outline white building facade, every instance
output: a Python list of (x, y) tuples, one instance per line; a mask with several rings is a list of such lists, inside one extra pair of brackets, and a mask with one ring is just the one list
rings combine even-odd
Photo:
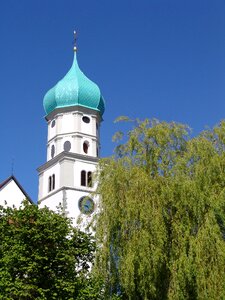
[(97, 207), (98, 197), (92, 195), (96, 188), (96, 184), (94, 181), (94, 175), (98, 162), (100, 146), (100, 125), (105, 106), (103, 98), (97, 85), (88, 79), (80, 69), (78, 65), (75, 51), (74, 56), (74, 60), (71, 68), (64, 78), (57, 83), (52, 89), (48, 91), (44, 98), (44, 107), (46, 114), (46, 119), (48, 128), (47, 147), (47, 162), (38, 168), (39, 178), (39, 182), (38, 203), (40, 207), (46, 206), (55, 211), (60, 207), (65, 215), (73, 219), (75, 225), (82, 219), (81, 226), (85, 226), (89, 222)]
[(0, 205), (4, 207), (9, 207), (13, 208), (14, 207), (18, 209), (22, 204), (25, 199), (29, 201), (32, 205), (33, 203), (31, 199), (23, 188), (15, 177), (13, 175), (9, 177), (6, 180), (1, 183), (0, 184)]

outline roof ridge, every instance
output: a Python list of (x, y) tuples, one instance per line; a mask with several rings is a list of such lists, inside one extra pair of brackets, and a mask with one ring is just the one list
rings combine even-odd
[(14, 175), (9, 176), (6, 180), (5, 180), (1, 183), (0, 184), (0, 190), (5, 186), (12, 180), (14, 180), (14, 181), (18, 187), (20, 189), (27, 199), (31, 204), (34, 204), (33, 200), (30, 197), (19, 182)]

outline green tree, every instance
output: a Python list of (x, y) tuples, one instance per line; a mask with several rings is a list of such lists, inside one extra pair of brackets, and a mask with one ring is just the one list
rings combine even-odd
[(116, 137), (123, 138), (118, 143), (115, 155), (100, 162), (100, 169), (98, 191), (101, 195), (101, 206), (96, 228), (99, 247), (97, 269), (104, 279), (106, 285), (104, 298), (109, 299), (113, 293), (117, 293), (123, 299), (169, 299), (173, 300), (192, 299), (225, 299), (225, 121), (210, 131), (206, 131), (194, 138), (190, 138), (190, 132), (186, 125), (147, 120), (143, 121), (135, 120), (135, 126), (125, 135), (117, 132)]
[(23, 208), (18, 209), (6, 208), (1, 207), (0, 212), (0, 299), (14, 299), (25, 300), (35, 299), (48, 300), (55, 299), (59, 300), (76, 299), (82, 300), (87, 299), (97, 299), (96, 292), (96, 287), (90, 277), (90, 266), (93, 261), (95, 248), (95, 244), (92, 237), (72, 227), (70, 220), (59, 214), (53, 212), (46, 208), (40, 209), (36, 205), (31, 205), (25, 202)]

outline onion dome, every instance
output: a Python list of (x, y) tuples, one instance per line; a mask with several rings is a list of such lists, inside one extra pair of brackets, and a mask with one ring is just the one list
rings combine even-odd
[(98, 111), (102, 117), (105, 107), (105, 103), (98, 86), (84, 75), (84, 74), (80, 69), (78, 65), (75, 50), (74, 54), (74, 58), (72, 66), (66, 75), (52, 88), (47, 92), (44, 98), (43, 103), (45, 111), (47, 115), (57, 108), (62, 108), (76, 106), (80, 106), (88, 108), (94, 110)]

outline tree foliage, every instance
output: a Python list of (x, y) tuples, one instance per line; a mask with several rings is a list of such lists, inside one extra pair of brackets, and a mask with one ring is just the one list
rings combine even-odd
[[(117, 293), (123, 299), (193, 299), (225, 299), (225, 121), (212, 130), (203, 132), (197, 137), (191, 139), (189, 128), (181, 124), (146, 120), (142, 122), (136, 119), (134, 128), (123, 136), (124, 140), (117, 146), (115, 154), (112, 158), (101, 160), (100, 167), (98, 193), (102, 194), (100, 212), (96, 228), (99, 246), (98, 261), (97, 265), (99, 273), (103, 276), (106, 286), (106, 299), (110, 299), (110, 295)], [(116, 137), (122, 138), (121, 131)]]
[(24, 207), (19, 209), (5, 208), (1, 207), (0, 212), (0, 298), (5, 300), (10, 299), (28, 300), (33, 299), (45, 300), (58, 299), (77, 299), (81, 300), (90, 299), (99, 299), (95, 296), (98, 286), (91, 280), (89, 270), (92, 262), (95, 249), (95, 244), (91, 236), (84, 233), (73, 228), (70, 220), (45, 208), (41, 209), (34, 205), (31, 205), (25, 202)]

